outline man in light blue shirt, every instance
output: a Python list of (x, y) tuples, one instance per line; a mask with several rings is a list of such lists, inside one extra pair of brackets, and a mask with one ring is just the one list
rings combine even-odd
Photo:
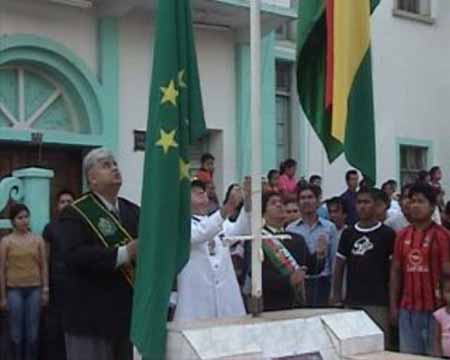
[(313, 185), (308, 185), (298, 189), (298, 198), (302, 219), (288, 226), (287, 231), (303, 236), (311, 252), (314, 252), (321, 242), (327, 242), (327, 261), (324, 269), (319, 275), (309, 276), (306, 280), (306, 290), (307, 304), (312, 307), (327, 306), (329, 302), (332, 274), (337, 247), (337, 231), (335, 225), (329, 221), (319, 217), (317, 214), (317, 210), (320, 204), (320, 188)]

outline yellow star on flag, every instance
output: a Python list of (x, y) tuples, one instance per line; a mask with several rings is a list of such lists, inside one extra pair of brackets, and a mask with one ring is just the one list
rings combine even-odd
[(181, 70), (180, 72), (179, 70), (178, 77), (178, 84), (180, 88), (186, 88), (187, 86), (185, 82), (184, 76), (185, 74), (185, 70)]
[(162, 104), (169, 102), (175, 106), (177, 106), (177, 105), (176, 101), (179, 94), (178, 89), (177, 91), (175, 87), (175, 83), (172, 79), (167, 87), (161, 87), (161, 92), (162, 90), (163, 96), (161, 101), (161, 105)]
[(161, 146), (163, 148), (164, 154), (167, 154), (171, 147), (175, 148), (179, 146), (178, 145), (175, 141), (174, 137), (175, 137), (176, 130), (174, 130), (168, 133), (161, 129), (160, 132), (161, 137), (160, 138), (156, 143), (157, 146)]
[(189, 180), (189, 173), (190, 165), (187, 161), (186, 163), (181, 157), (179, 161), (180, 176), (180, 180), (187, 179)]

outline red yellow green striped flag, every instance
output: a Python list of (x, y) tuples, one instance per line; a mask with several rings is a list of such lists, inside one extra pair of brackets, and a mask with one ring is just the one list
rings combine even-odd
[(340, 154), (344, 152), (348, 162), (361, 171), (369, 182), (375, 182), (376, 170), (374, 115), (370, 36), (370, 15), (381, 0), (299, 0), (297, 76), (299, 99), (306, 116), (325, 147), (329, 161), (333, 162)]

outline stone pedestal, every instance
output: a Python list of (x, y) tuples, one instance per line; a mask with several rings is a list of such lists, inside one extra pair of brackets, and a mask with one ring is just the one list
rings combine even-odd
[(247, 317), (236, 319), (228, 319), (187, 323), (173, 323), (169, 325), (167, 352), (167, 360), (192, 360), (196, 359), (209, 360), (223, 359), (232, 360), (265, 360), (274, 359), (335, 360), (363, 354), (382, 352), (384, 348), (383, 334), (365, 313), (361, 311), (300, 309), (292, 311), (265, 313), (257, 318)]
[[(231, 319), (219, 319), (186, 323), (169, 323), (168, 332), (166, 360), (307, 360), (423, 360), (431, 358), (388, 352), (384, 352), (384, 337), (381, 331), (364, 312), (358, 311), (331, 309), (302, 309), (290, 311), (265, 313), (257, 318), (247, 317)], [(135, 360), (140, 360), (140, 356), (136, 356)]]

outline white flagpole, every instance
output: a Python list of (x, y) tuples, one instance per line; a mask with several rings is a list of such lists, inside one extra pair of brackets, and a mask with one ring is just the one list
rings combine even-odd
[(252, 260), (251, 264), (252, 274), (252, 293), (251, 310), (254, 315), (259, 314), (262, 310), (262, 238), (261, 234), (262, 226), (261, 201), (261, 182), (262, 178), (261, 165), (261, 63), (261, 55), (260, 48), (261, 40), (260, 17), (260, 0), (250, 0), (250, 42), (251, 64), (251, 89), (250, 93), (251, 103), (251, 130), (252, 162), (251, 166), (252, 182), (252, 233), (254, 239), (252, 245)]

